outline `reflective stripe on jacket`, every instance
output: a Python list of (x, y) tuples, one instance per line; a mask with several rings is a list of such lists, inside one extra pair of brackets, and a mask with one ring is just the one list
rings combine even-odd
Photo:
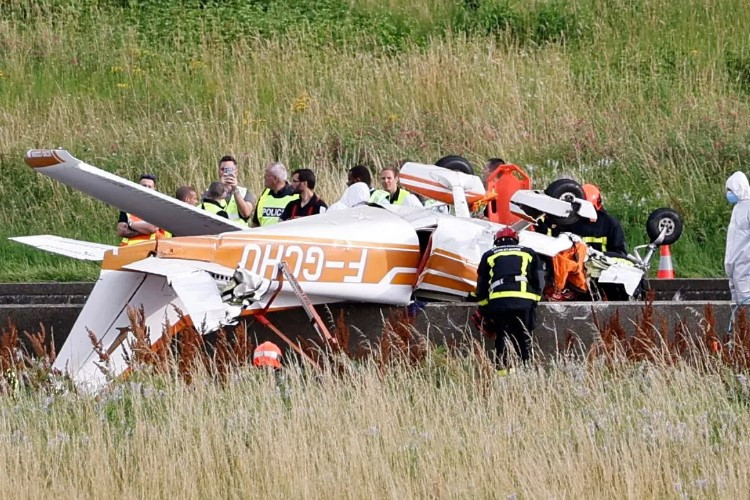
[(390, 193), (385, 190), (375, 190), (372, 194), (369, 200), (369, 203), (375, 203), (379, 204), (382, 200), (387, 200), (393, 205), (401, 205), (405, 202), (407, 198), (411, 193), (403, 188), (397, 188), (396, 195), (395, 199), (390, 199)]
[[(589, 236), (585, 236), (581, 238), (587, 245), (592, 247), (602, 252), (607, 252), (607, 246), (608, 238), (605, 236), (599, 237)], [(597, 248), (596, 244), (597, 245), (601, 248)]]
[(522, 303), (535, 303), (541, 299), (541, 293), (542, 283), (540, 283), (538, 258), (534, 250), (516, 245), (499, 245), (484, 254), (479, 266), (476, 295), (480, 306), (486, 306), (496, 302), (502, 303), (510, 299)]
[[(156, 232), (149, 234), (144, 234), (140, 233), (135, 236), (128, 238), (126, 237), (122, 238), (119, 246), (128, 246), (152, 240), (168, 238), (172, 237), (171, 233), (162, 229), (158, 229)], [(144, 220), (132, 214), (127, 214), (128, 222), (129, 226), (131, 222), (138, 222)]]

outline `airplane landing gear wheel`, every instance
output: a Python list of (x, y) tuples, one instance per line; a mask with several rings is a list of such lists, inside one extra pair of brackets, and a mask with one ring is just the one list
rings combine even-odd
[(646, 226), (647, 233), (651, 242), (655, 241), (663, 231), (666, 231), (662, 245), (670, 245), (674, 243), (680, 238), (683, 228), (683, 223), (679, 214), (675, 211), (669, 208), (661, 208), (652, 212), (647, 219)]
[[(544, 192), (548, 196), (568, 202), (572, 202), (576, 198), (585, 199), (585, 195), (582, 187), (579, 183), (572, 179), (558, 179), (548, 185)], [(559, 226), (565, 226), (573, 224), (578, 221), (579, 217), (577, 213), (572, 213), (567, 217), (563, 218), (559, 217), (549, 217), (550, 222)]]
[(441, 158), (435, 162), (435, 165), (440, 167), (470, 175), (474, 175), (474, 171), (470, 162), (462, 156), (454, 155), (449, 155)]
[(549, 184), (544, 191), (545, 194), (551, 197), (556, 198), (568, 202), (572, 202), (574, 198), (585, 199), (585, 195), (582, 187), (579, 183), (572, 179), (558, 179)]

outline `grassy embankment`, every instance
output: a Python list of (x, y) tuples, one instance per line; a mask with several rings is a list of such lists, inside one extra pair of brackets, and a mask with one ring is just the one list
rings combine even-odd
[(159, 174), (165, 193), (186, 182), (203, 188), (213, 178), (216, 158), (229, 151), (241, 158), (242, 183), (259, 191), (264, 163), (274, 157), (293, 167), (308, 165), (320, 173), (320, 193), (330, 202), (342, 191), (345, 170), (359, 160), (377, 167), (407, 158), (429, 162), (444, 154), (463, 154), (478, 164), (496, 154), (528, 168), (539, 188), (563, 172), (602, 186), (608, 209), (623, 220), (631, 245), (645, 240), (642, 225), (649, 210), (669, 204), (685, 217), (686, 233), (673, 250), (679, 276), (720, 275), (725, 228), (730, 210), (723, 197), (723, 180), (750, 160), (750, 36), (743, 20), (750, 17), (750, 4), (742, 0), (525, 2), (500, 0), (391, 2), (371, 0), (278, 0), (266, 2), (45, 1), (11, 0), (0, 8), (0, 280), (93, 278), (98, 267), (47, 255), (4, 241), (10, 235), (49, 233), (113, 244), (116, 211), (33, 174), (20, 160), (28, 147), (64, 147), (85, 161), (130, 178), (145, 170)]

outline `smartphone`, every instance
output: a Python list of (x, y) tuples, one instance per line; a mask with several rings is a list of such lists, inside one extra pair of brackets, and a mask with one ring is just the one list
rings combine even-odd
[(235, 174), (235, 167), (233, 166), (224, 166), (222, 170), (223, 175), (232, 176), (236, 175)]

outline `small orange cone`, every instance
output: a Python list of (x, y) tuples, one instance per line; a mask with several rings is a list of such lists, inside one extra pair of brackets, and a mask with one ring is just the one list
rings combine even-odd
[(657, 274), (657, 279), (674, 279), (675, 275), (672, 261), (670, 248), (669, 245), (662, 245), (660, 248), (660, 255), (659, 266)]

